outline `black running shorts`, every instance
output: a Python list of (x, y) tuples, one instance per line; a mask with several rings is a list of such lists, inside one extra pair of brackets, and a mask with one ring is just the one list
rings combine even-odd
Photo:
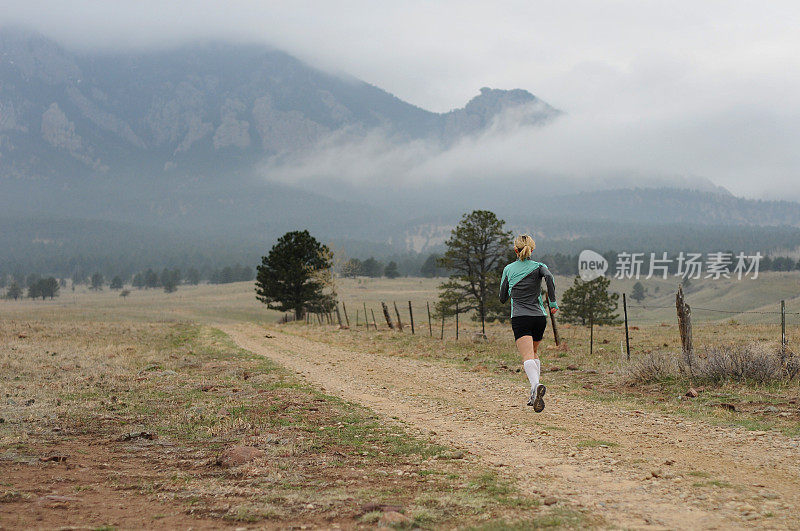
[(541, 341), (547, 324), (547, 318), (544, 316), (517, 316), (511, 318), (512, 329), (516, 340), (524, 336), (532, 336), (533, 341)]

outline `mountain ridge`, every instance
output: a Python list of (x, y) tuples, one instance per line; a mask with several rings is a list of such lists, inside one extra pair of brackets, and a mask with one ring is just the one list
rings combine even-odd
[(0, 29), (0, 157), (0, 178), (67, 175), (162, 174), (214, 174), (220, 172), (250, 171), (255, 163), (267, 156), (308, 149), (327, 134), (345, 130), (354, 136), (379, 127), (402, 139), (424, 139), (448, 144), (486, 129), (494, 117), (509, 108), (523, 106), (536, 107), (527, 120), (544, 123), (560, 113), (525, 90), (484, 89), (462, 108), (445, 113), (433, 113), (406, 102), (370, 83), (317, 70), (284, 52), (262, 46), (213, 43), (186, 45), (159, 51), (76, 54), (39, 35), (17, 30)]

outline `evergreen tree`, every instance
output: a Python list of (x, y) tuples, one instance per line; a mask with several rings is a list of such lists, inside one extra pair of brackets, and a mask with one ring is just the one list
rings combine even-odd
[(619, 294), (607, 292), (611, 281), (607, 278), (602, 276), (590, 281), (584, 281), (579, 277), (575, 277), (573, 285), (564, 292), (560, 307), (563, 320), (570, 323), (585, 325), (590, 324), (615, 324), (619, 323), (617, 313)]
[(485, 333), (488, 297), (497, 297), (504, 258), (511, 244), (511, 233), (504, 230), (505, 222), (488, 210), (477, 210), (465, 215), (452, 232), (446, 244), (447, 249), (439, 264), (451, 271), (449, 280), (440, 287), (439, 310), (445, 313), (452, 313), (457, 304), (460, 313), (475, 310)]
[(16, 282), (12, 282), (9, 286), (6, 294), (6, 298), (11, 299), (18, 300), (21, 295), (22, 297), (22, 290)]
[(38, 280), (32, 284), (28, 286), (28, 290), (27, 297), (33, 299), (35, 299), (41, 296), (41, 286)]
[(115, 276), (112, 280), (110, 284), (110, 289), (113, 290), (121, 290), (123, 287), (123, 282), (120, 276)]
[(49, 277), (45, 279), (41, 279), (36, 283), (35, 288), (36, 296), (41, 297), (43, 301), (48, 297), (52, 299), (57, 296), (58, 296), (60, 287), (57, 279), (53, 277)]
[(91, 277), (90, 289), (99, 291), (103, 289), (104, 282), (104, 278), (102, 274), (96, 271)]
[(191, 268), (187, 270), (186, 277), (186, 282), (191, 285), (198, 285), (200, 282), (200, 272), (195, 268)]
[(399, 272), (397, 263), (394, 261), (390, 261), (387, 265), (384, 270), (384, 275), (388, 278), (392, 279), (396, 278), (400, 276), (400, 272)]
[(640, 303), (644, 300), (645, 296), (645, 291), (644, 287), (641, 282), (636, 282), (632, 289), (631, 298)]
[(376, 278), (382, 276), (384, 268), (382, 264), (373, 257), (371, 257), (362, 262), (362, 270), (364, 275), (372, 278)]
[(305, 230), (289, 232), (282, 236), (272, 248), (267, 256), (262, 257), (262, 263), (257, 267), (256, 284), (256, 298), (272, 309), (283, 311), (294, 311), (295, 318), (299, 320), (303, 318), (306, 308), (316, 312), (330, 310), (335, 303), (335, 294), (326, 289), (327, 277), (332, 269), (332, 254), (328, 247), (319, 242)]
[(146, 286), (145, 273), (143, 272), (137, 272), (133, 277), (132, 282), (132, 286), (138, 289), (142, 289)]
[(165, 267), (162, 271), (160, 278), (160, 283), (166, 293), (172, 293), (176, 291), (181, 279), (180, 272), (178, 269), (170, 270)]
[(145, 273), (145, 287), (149, 289), (150, 288), (156, 288), (160, 286), (159, 276), (154, 270), (148, 269)]

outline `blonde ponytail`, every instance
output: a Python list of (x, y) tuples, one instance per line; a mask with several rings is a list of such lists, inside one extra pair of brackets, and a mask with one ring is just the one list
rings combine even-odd
[(518, 254), (520, 260), (525, 260), (530, 257), (532, 252), (535, 248), (535, 242), (528, 234), (524, 234), (517, 237), (514, 242), (514, 246)]

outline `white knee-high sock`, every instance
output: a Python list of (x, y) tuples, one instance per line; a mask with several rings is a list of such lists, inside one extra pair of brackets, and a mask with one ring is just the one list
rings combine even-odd
[(531, 388), (534, 389), (539, 382), (540, 370), (540, 364), (538, 359), (533, 359), (524, 361), (523, 365), (526, 375), (527, 375), (531, 385)]

